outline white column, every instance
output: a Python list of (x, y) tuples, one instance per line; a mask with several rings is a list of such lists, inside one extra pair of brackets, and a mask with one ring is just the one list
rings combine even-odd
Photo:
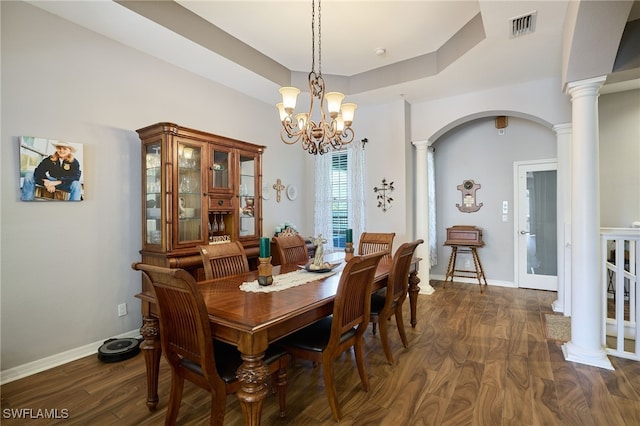
[(430, 260), (429, 237), (429, 212), (428, 189), (428, 164), (427, 159), (428, 141), (412, 142), (416, 149), (416, 182), (415, 207), (416, 233), (416, 239), (422, 238), (425, 242), (419, 245), (416, 250), (416, 256), (422, 259), (418, 273), (420, 281), (420, 294), (432, 294), (435, 290), (430, 285)]
[(557, 140), (557, 226), (557, 254), (558, 298), (552, 304), (552, 309), (556, 312), (564, 313), (565, 316), (571, 316), (571, 241), (570, 237), (571, 215), (571, 142), (572, 128), (570, 123), (554, 125), (552, 129), (556, 132)]
[(601, 342), (602, 330), (601, 306), (602, 300), (600, 286), (600, 254), (599, 235), (600, 225), (599, 202), (598, 126), (598, 100), (599, 90), (607, 77), (602, 77), (568, 83), (567, 90), (572, 102), (572, 120), (573, 136), (571, 146), (571, 266), (572, 292), (571, 341), (563, 345), (562, 349), (566, 360), (608, 369), (614, 369)]

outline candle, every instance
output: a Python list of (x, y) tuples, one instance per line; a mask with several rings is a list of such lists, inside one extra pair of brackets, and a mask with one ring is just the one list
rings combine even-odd
[(346, 241), (347, 243), (351, 243), (353, 242), (352, 229), (346, 229)]
[(260, 240), (260, 252), (259, 256), (262, 258), (266, 258), (270, 256), (270, 239), (267, 237), (261, 237)]

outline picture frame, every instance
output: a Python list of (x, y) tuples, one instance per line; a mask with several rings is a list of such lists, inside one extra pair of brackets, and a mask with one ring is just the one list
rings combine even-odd
[(20, 159), (19, 192), (21, 201), (80, 201), (84, 199), (83, 145), (52, 139), (29, 136), (18, 136)]

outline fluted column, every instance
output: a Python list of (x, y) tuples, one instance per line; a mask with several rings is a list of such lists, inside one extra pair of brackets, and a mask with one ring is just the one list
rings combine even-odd
[(435, 290), (429, 285), (430, 273), (429, 223), (428, 176), (428, 163), (427, 159), (428, 145), (428, 141), (417, 141), (412, 143), (416, 148), (416, 192), (415, 197), (416, 239), (420, 238), (424, 240), (424, 243), (419, 245), (416, 250), (416, 256), (422, 258), (418, 274), (420, 281), (420, 294), (432, 294)]
[(557, 237), (558, 247), (557, 256), (558, 298), (553, 302), (552, 307), (555, 312), (560, 312), (567, 316), (571, 316), (571, 240), (570, 236), (571, 216), (571, 144), (572, 128), (570, 123), (554, 125), (553, 129), (557, 137), (557, 180), (558, 184), (557, 193)]
[(571, 96), (572, 108), (571, 178), (571, 268), (572, 292), (571, 341), (563, 345), (562, 349), (566, 360), (608, 369), (613, 369), (602, 343), (602, 304), (599, 233), (600, 226), (599, 199), (598, 126), (598, 99), (599, 91), (606, 78), (604, 76), (570, 83), (567, 86), (567, 93)]

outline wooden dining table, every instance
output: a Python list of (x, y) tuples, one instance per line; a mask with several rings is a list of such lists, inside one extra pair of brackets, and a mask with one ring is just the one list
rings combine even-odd
[[(344, 253), (335, 253), (325, 256), (327, 262), (343, 262), (336, 270), (336, 274), (283, 290), (264, 293), (243, 291), (239, 288), (242, 283), (257, 280), (258, 274), (256, 270), (239, 275), (199, 282), (208, 313), (214, 338), (237, 346), (244, 363), (238, 369), (237, 375), (242, 384), (237, 394), (243, 413), (245, 425), (260, 425), (263, 401), (268, 392), (266, 381), (268, 377), (267, 368), (261, 359), (269, 344), (332, 313), (334, 300), (344, 263)], [(142, 302), (143, 325), (140, 332), (144, 339), (140, 346), (144, 355), (147, 375), (147, 405), (150, 410), (155, 410), (158, 403), (158, 386), (159, 364), (161, 354), (160, 331), (154, 294), (150, 283), (143, 281), (142, 292), (136, 295)], [(417, 275), (420, 258), (413, 258), (409, 277), (409, 293), (412, 327), (416, 326), (418, 285), (420, 281)], [(391, 256), (384, 256), (380, 262), (375, 275), (373, 292), (385, 287), (391, 267)], [(273, 275), (283, 274), (300, 268), (296, 265), (273, 266)]]

